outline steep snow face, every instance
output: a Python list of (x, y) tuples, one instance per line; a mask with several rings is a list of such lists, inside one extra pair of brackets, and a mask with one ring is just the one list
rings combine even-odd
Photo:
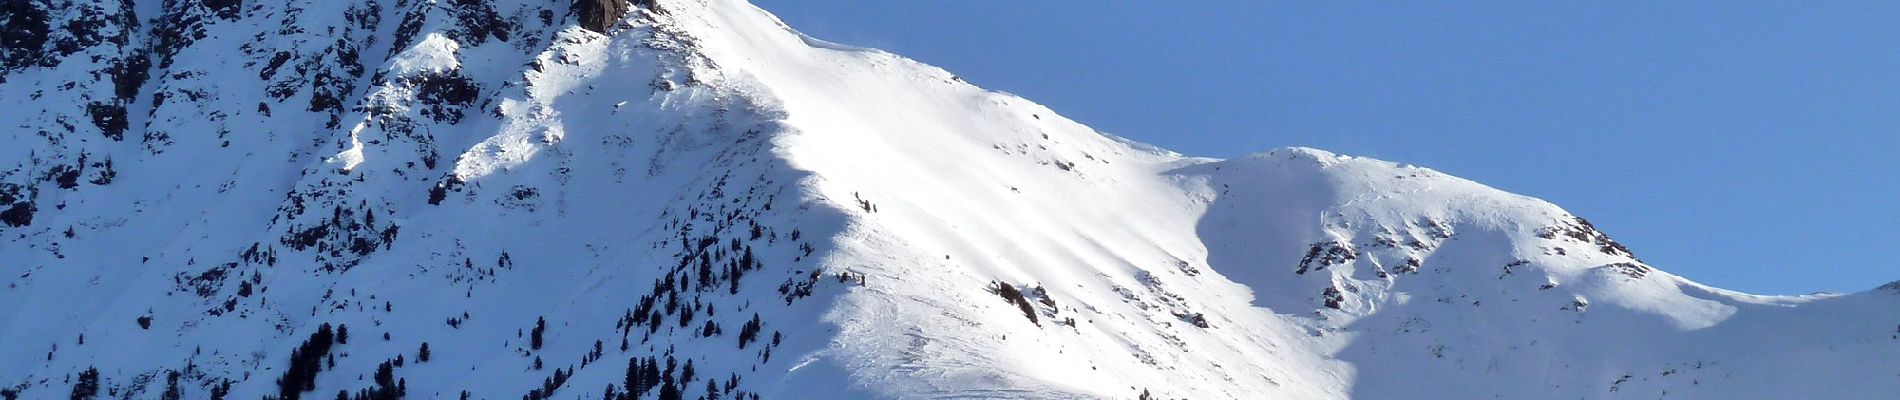
[(1793, 297), (1753, 296), (1706, 287), (1655, 269), (1585, 221), (1552, 205), (1425, 169), (1295, 147), (1232, 160), (1191, 158), (1094, 131), (1027, 100), (974, 87), (945, 71), (890, 54), (810, 39), (742, 0), (639, 2), (615, 22), (592, 20), (617, 4), (552, 5), (522, 1), (99, 1), (0, 5), (8, 34), (0, 77), (0, 144), (0, 333), (0, 395), (45, 399), (92, 389), (122, 398), (368, 397), (469, 398), (1365, 398), (1879, 398), (1900, 388), (1900, 290)]
[[(968, 86), (947, 72), (881, 52), (833, 45), (791, 32), (761, 12), (711, 12), (708, 57), (757, 79), (783, 109), (789, 130), (781, 140), (790, 163), (819, 177), (810, 189), (854, 215), (824, 264), (864, 279), (827, 318), (843, 331), (808, 367), (821, 374), (847, 370), (858, 387), (882, 397), (1136, 397), (1145, 391), (1163, 397), (1261, 398), (1398, 397), (1432, 388), (1451, 398), (1779, 396), (1821, 392), (1862, 398), (1894, 384), (1894, 299), (1875, 294), (1840, 297), (1766, 298), (1716, 290), (1656, 270), (1584, 220), (1546, 203), (1423, 169), (1305, 149), (1284, 149), (1232, 161), (1187, 158), (1092, 131), (1029, 101)], [(1793, 346), (1774, 356), (1736, 353), (1776, 334), (1837, 346)], [(1824, 333), (1831, 324), (1797, 323), (1782, 318), (1859, 318), (1850, 334)], [(1028, 301), (1005, 300), (1006, 284)], [(1866, 371), (1843, 376), (1817, 371)]]

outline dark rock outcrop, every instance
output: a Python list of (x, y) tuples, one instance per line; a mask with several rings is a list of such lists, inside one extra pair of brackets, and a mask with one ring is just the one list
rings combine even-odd
[[(46, 61), (42, 50), (49, 39), (49, 16), (44, 4), (38, 4), (25, 0), (2, 0), (0, 4), (0, 71), (38, 65)], [(0, 81), (4, 80), (4, 73), (0, 73)]]
[[(604, 33), (615, 23), (619, 21), (631, 8), (632, 4), (627, 0), (576, 0), (573, 9), (578, 16), (581, 27), (592, 31)], [(647, 3), (647, 0), (640, 0), (641, 3)]]

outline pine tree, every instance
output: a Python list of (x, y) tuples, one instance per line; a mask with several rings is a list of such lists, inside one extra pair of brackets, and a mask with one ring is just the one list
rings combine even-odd
[(531, 332), (531, 348), (535, 350), (539, 350), (543, 344), (544, 333), (546, 329), (546, 322), (544, 318), (538, 317), (536, 325)]
[(696, 289), (702, 291), (713, 285), (712, 268), (711, 261), (707, 258), (702, 257), (699, 264), (698, 273), (699, 285)]
[(646, 394), (646, 378), (642, 373), (642, 366), (640, 366), (640, 358), (637, 356), (631, 356), (631, 358), (627, 358), (627, 379), (620, 384), (627, 386), (627, 391), (636, 396), (640, 396), (640, 394)]
[(70, 397), (73, 400), (87, 400), (94, 399), (99, 393), (99, 371), (95, 368), (89, 368), (88, 370), (81, 372), (72, 389)]
[(671, 380), (668, 380), (662, 384), (659, 391), (658, 400), (683, 400), (682, 394)]
[(642, 371), (643, 381), (640, 391), (642, 395), (658, 386), (662, 380), (662, 375), (657, 358), (649, 356), (645, 361)]
[(428, 342), (423, 342), (420, 346), (418, 353), (417, 361), (420, 363), (425, 363), (429, 361), (431, 356)]
[(739, 349), (744, 349), (747, 344), (755, 340), (762, 329), (762, 323), (757, 313), (755, 313), (751, 320), (744, 324), (738, 336), (739, 344)]
[(384, 362), (379, 365), (374, 377), (374, 381), (377, 386), (386, 388), (395, 386), (395, 380), (393, 376), (393, 365), (389, 362)]
[(209, 388), (210, 395), (209, 400), (224, 400), (230, 391), (234, 381), (228, 380), (222, 380), (219, 385)]
[(279, 398), (286, 400), (299, 400), (303, 392), (313, 391), (315, 387), (315, 378), (322, 369), (322, 363), (326, 358), (336, 338), (330, 325), (325, 323), (308, 339), (292, 352), (289, 367), (278, 381), (279, 387)]
[(161, 400), (182, 400), (182, 390), (178, 382), (181, 375), (178, 371), (167, 371), (167, 384), (166, 389), (161, 396)]

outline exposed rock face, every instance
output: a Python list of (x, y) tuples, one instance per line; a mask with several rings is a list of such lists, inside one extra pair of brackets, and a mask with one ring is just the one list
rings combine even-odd
[(576, 0), (574, 7), (582, 27), (589, 30), (603, 33), (631, 9), (631, 5), (628, 0)]

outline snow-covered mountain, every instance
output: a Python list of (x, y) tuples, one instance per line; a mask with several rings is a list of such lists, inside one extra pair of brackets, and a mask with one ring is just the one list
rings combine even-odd
[(1294, 147), (1231, 160), (1189, 157), (1097, 132), (1025, 99), (972, 86), (948, 72), (878, 50), (847, 47), (804, 36), (742, 0), (561, 1), (485, 0), (0, 0), (0, 378), (4, 399), (111, 398), (838, 399), (842, 398), (1549, 399), (1888, 399), (1900, 392), (1900, 284), (1849, 295), (1756, 296), (1709, 287), (1657, 270), (1585, 221), (1553, 205), (1421, 168)]

